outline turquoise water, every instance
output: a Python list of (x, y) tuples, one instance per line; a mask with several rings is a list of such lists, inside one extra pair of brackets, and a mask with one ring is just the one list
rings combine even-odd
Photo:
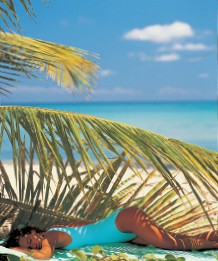
[(176, 138), (184, 141), (202, 146), (212, 150), (217, 151), (217, 103), (213, 100), (208, 102), (131, 102), (111, 103), (107, 102), (103, 103), (85, 103), (63, 104), (36, 104), (37, 107), (44, 107), (59, 110), (84, 113), (100, 117), (125, 123), (161, 134), (171, 138)]
[[(58, 110), (76, 112), (92, 115), (103, 118), (118, 121), (155, 132), (169, 137), (178, 139), (205, 147), (211, 150), (217, 151), (217, 106), (216, 102), (147, 102), (115, 103), (110, 103), (85, 103), (63, 104), (25, 104), (28, 106), (47, 108)], [(184, 256), (187, 261), (200, 260), (217, 260), (212, 256), (212, 252), (177, 252), (179, 253), (169, 251), (177, 256)], [(122, 246), (122, 252), (125, 252), (131, 255), (137, 253), (139, 258), (146, 253), (154, 253), (163, 257), (168, 251), (160, 250), (156, 250), (134, 246), (135, 248), (124, 249)], [(74, 260), (70, 254), (65, 251), (57, 251), (53, 260)], [(8, 159), (8, 148), (7, 143), (4, 143), (0, 157), (4, 159)], [(119, 246), (112, 246), (112, 248), (105, 248), (105, 251), (114, 252), (121, 250)], [(86, 252), (90, 252), (89, 248)]]
[[(198, 145), (217, 152), (217, 105), (215, 101), (209, 101), (207, 102), (119, 102), (103, 102), (95, 103), (91, 102), (83, 103), (61, 104), (24, 104), (27, 106), (46, 108), (65, 111), (76, 112), (87, 114), (128, 124), (155, 132), (171, 138), (175, 138), (180, 140)], [(11, 155), (7, 141), (5, 141), (3, 145), (0, 157), (4, 159), (10, 159)]]

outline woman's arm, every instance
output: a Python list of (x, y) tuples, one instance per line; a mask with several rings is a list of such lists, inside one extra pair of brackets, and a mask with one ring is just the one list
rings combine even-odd
[(49, 237), (44, 239), (43, 238), (42, 244), (42, 248), (39, 250), (33, 249), (19, 248), (21, 247), (11, 248), (12, 249), (18, 251), (19, 251), (28, 255), (34, 258), (39, 259), (50, 259), (54, 252), (55, 246), (54, 248), (55, 243), (53, 239), (54, 238)]

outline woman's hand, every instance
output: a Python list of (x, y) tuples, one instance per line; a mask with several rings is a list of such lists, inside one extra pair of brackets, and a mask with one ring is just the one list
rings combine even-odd
[(48, 237), (48, 238), (43, 239), (42, 244), (42, 248), (40, 250), (32, 249), (22, 248), (18, 247), (12, 248), (10, 249), (15, 250), (21, 252), (28, 255), (29, 256), (38, 259), (44, 259), (42, 260), (50, 259), (53, 254), (55, 247), (54, 248), (54, 243), (55, 243), (52, 237)]

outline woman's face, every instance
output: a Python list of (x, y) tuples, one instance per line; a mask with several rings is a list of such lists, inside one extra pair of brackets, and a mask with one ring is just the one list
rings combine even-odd
[(20, 237), (19, 242), (19, 246), (22, 248), (41, 249), (42, 245), (43, 236), (40, 234), (36, 233), (35, 229), (34, 231), (33, 229), (30, 234), (26, 234), (25, 236)]

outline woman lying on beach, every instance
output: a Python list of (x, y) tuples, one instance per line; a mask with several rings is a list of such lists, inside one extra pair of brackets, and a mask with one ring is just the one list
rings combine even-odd
[(21, 229), (16, 229), (11, 232), (5, 246), (24, 253), (38, 259), (49, 259), (53, 254), (55, 248), (69, 250), (88, 245), (93, 245), (106, 243), (125, 242), (129, 242), (144, 245), (152, 244), (153, 245), (160, 248), (172, 250), (214, 249), (218, 249), (218, 231), (207, 232), (196, 236), (187, 236), (183, 234), (177, 234), (166, 231), (155, 223), (146, 213), (139, 209), (134, 207), (129, 207), (129, 208), (117, 210), (108, 217), (99, 221), (75, 227), (71, 226), (59, 226), (53, 227), (47, 231), (38, 230), (37, 228), (29, 227)]

